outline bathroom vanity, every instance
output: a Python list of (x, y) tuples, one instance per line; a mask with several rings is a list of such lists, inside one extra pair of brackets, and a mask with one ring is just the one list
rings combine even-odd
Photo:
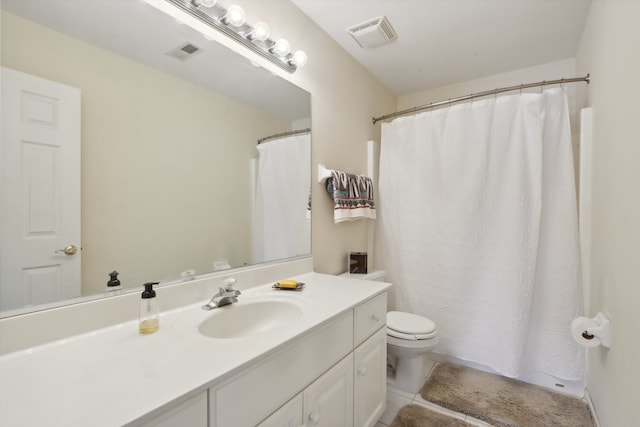
[[(313, 273), (293, 277), (306, 285), (302, 291), (280, 291), (272, 289), (273, 281), (243, 289), (238, 303), (210, 311), (201, 310), (204, 300), (161, 313), (159, 331), (146, 337), (138, 333), (136, 321), (132, 320), (58, 341), (6, 354), (0, 358), (0, 426), (191, 426), (196, 427), (373, 426), (386, 407), (386, 341), (385, 324), (387, 283), (365, 281)], [(213, 291), (222, 279), (208, 278), (205, 285)]]

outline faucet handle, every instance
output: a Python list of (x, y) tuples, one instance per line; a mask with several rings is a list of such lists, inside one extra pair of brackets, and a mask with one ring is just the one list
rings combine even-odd
[(223, 287), (226, 291), (230, 291), (234, 289), (233, 288), (234, 284), (238, 281), (236, 279), (232, 277), (227, 277), (229, 278), (225, 278), (222, 282), (222, 289)]

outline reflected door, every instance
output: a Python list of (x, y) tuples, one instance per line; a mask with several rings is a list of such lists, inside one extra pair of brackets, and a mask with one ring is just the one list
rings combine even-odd
[(2, 85), (2, 137), (0, 155), (0, 309), (6, 310), (55, 301), (80, 295), (80, 265), (80, 90), (75, 88), (2, 67), (1, 71)]

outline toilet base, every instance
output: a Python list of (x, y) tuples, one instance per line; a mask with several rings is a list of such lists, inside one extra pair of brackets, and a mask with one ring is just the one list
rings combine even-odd
[(413, 393), (417, 393), (425, 383), (427, 372), (425, 364), (425, 355), (419, 355), (414, 357), (406, 357), (398, 358), (395, 371), (394, 382), (397, 389)]
[(388, 382), (389, 386), (398, 390), (410, 393), (416, 393), (420, 391), (426, 380), (428, 375), (431, 371), (436, 362), (426, 357), (426, 353), (408, 356), (404, 353), (402, 357), (397, 357), (392, 350), (388, 355), (389, 362), (387, 372)]

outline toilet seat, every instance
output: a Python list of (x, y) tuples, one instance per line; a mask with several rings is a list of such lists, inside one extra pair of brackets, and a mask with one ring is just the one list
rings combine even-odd
[(391, 311), (387, 313), (387, 335), (400, 339), (414, 341), (432, 339), (437, 335), (436, 326), (434, 322), (424, 317), (410, 313), (395, 311)]
[(387, 335), (400, 339), (407, 340), (426, 340), (435, 337), (437, 333), (435, 331), (430, 334), (408, 334), (399, 332), (389, 328), (387, 328)]

